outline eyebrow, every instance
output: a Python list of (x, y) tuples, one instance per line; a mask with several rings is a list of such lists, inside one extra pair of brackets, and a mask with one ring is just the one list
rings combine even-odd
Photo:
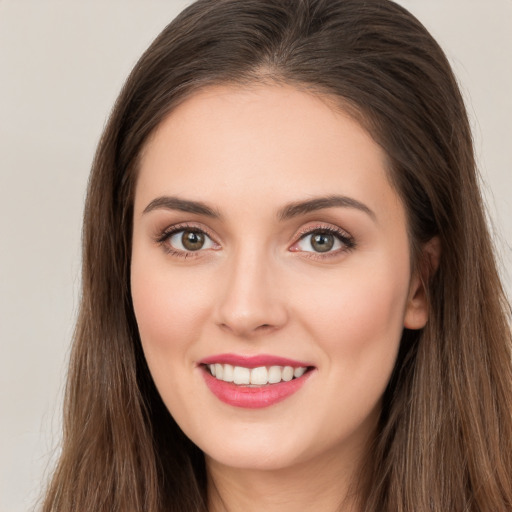
[(145, 214), (156, 209), (163, 209), (174, 210), (201, 215), (213, 218), (220, 218), (221, 216), (219, 212), (213, 208), (202, 202), (182, 199), (174, 196), (162, 196), (154, 199), (147, 205), (143, 212)]
[[(333, 195), (329, 196), (314, 198), (307, 200), (294, 202), (287, 205), (278, 212), (278, 217), (281, 221), (288, 220), (295, 217), (324, 209), (336, 207), (349, 208), (354, 208), (368, 214), (375, 222), (376, 218), (375, 213), (367, 206), (363, 203), (353, 198), (339, 195)], [(174, 210), (201, 215), (217, 219), (221, 218), (221, 214), (215, 209), (202, 202), (183, 199), (173, 196), (162, 196), (154, 199), (147, 205), (143, 212), (145, 214), (157, 209), (163, 209)]]
[(314, 198), (308, 200), (295, 202), (285, 206), (278, 214), (279, 220), (287, 220), (297, 216), (306, 214), (323, 209), (336, 207), (349, 208), (354, 208), (367, 214), (375, 221), (377, 220), (374, 212), (367, 206), (363, 203), (355, 199), (346, 196), (336, 195), (330, 195), (330, 196)]

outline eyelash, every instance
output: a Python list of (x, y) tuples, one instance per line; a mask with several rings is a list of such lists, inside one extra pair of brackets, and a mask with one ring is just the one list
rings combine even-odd
[(172, 236), (182, 231), (189, 231), (195, 233), (202, 233), (212, 240), (217, 245), (218, 245), (213, 236), (206, 229), (185, 223), (183, 224), (174, 225), (165, 229), (161, 234), (157, 236), (156, 241), (158, 244), (162, 246), (166, 253), (170, 254), (172, 256), (187, 259), (185, 258), (196, 257), (201, 250), (195, 251), (186, 251), (174, 249), (168, 242)]
[(338, 256), (342, 253), (350, 252), (356, 248), (356, 243), (354, 238), (344, 230), (333, 226), (319, 225), (311, 226), (302, 229), (297, 235), (297, 241), (292, 245), (295, 246), (302, 240), (309, 236), (316, 234), (325, 234), (334, 236), (341, 244), (342, 248), (333, 251), (329, 251), (324, 253), (312, 251), (305, 251), (305, 257), (316, 259), (324, 259)]
[[(292, 251), (295, 252), (301, 252), (305, 253), (305, 257), (316, 259), (323, 259), (336, 256), (344, 252), (349, 252), (356, 248), (356, 244), (354, 238), (342, 229), (331, 226), (320, 225), (305, 228), (297, 233), (296, 240), (291, 247), (295, 246), (302, 240), (308, 236), (316, 234), (325, 234), (334, 236), (342, 245), (343, 247), (334, 251), (327, 251), (324, 253), (312, 251)], [(182, 258), (197, 257), (201, 251), (186, 251), (175, 249), (168, 243), (167, 243), (172, 236), (182, 231), (189, 231), (197, 233), (201, 233), (205, 235), (218, 245), (213, 236), (204, 228), (185, 223), (168, 227), (156, 237), (156, 242), (163, 247), (166, 252), (172, 256)]]

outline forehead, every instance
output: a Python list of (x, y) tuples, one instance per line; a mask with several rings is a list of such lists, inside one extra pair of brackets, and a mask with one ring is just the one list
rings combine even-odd
[(234, 204), (242, 197), (243, 203), (274, 200), (276, 204), (313, 196), (340, 193), (359, 199), (374, 200), (379, 208), (379, 200), (398, 202), (398, 198), (387, 178), (385, 153), (360, 124), (339, 108), (334, 108), (333, 100), (283, 85), (256, 85), (250, 87), (218, 86), (205, 89), (185, 100), (161, 123), (148, 142), (142, 155), (136, 191), (136, 210), (142, 208), (157, 195), (185, 195), (197, 200), (221, 202), (226, 206)]

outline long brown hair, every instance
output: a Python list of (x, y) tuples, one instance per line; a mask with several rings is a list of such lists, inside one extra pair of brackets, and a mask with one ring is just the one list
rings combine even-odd
[(279, 81), (331, 96), (363, 125), (386, 152), (389, 160), (389, 175), (406, 208), (413, 261), (419, 263), (422, 244), (437, 235), (443, 250), (438, 270), (427, 285), (430, 305), (429, 321), (422, 331), (404, 331), (395, 370), (384, 396), (379, 429), (357, 488), (361, 510), (368, 512), (427, 511), (496, 512), (512, 509), (512, 380), (509, 308), (500, 284), (479, 189), (468, 120), (461, 95), (445, 55), (423, 26), (406, 10), (388, 0), (201, 0), (190, 6), (163, 31), (137, 63), (120, 94), (98, 148), (91, 173), (84, 217), (82, 301), (72, 351), (66, 394), (62, 453), (44, 501), (43, 511), (206, 511), (206, 481), (203, 454), (184, 436), (161, 401), (146, 366), (133, 313), (129, 282), (133, 199), (138, 159), (150, 134), (178, 103), (209, 84)]

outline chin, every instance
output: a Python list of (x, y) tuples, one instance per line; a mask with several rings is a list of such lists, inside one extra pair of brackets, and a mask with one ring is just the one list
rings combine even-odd
[(299, 455), (295, 451), (291, 453), (274, 446), (265, 446), (259, 445), (251, 447), (247, 446), (241, 447), (224, 445), (213, 448), (204, 454), (207, 459), (219, 465), (225, 466), (241, 470), (264, 471), (277, 471), (286, 469), (295, 466), (301, 462)]
[(275, 421), (267, 424), (257, 423), (241, 422), (224, 429), (209, 428), (208, 432), (202, 431), (191, 433), (191, 439), (204, 453), (208, 462), (241, 470), (268, 471), (277, 471), (299, 466), (322, 456), (332, 451), (337, 453), (339, 448), (343, 449), (343, 439), (328, 438), (330, 433), (322, 432), (321, 425), (315, 426), (295, 422), (296, 430), (289, 424), (280, 424)]

